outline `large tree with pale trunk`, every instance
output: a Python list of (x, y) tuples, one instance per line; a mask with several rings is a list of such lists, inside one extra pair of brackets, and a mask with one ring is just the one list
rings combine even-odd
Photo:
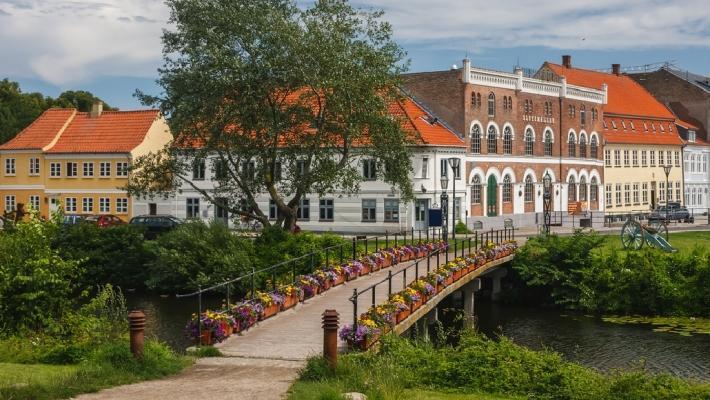
[[(141, 196), (170, 195), (182, 185), (190, 185), (211, 202), (225, 208), (235, 215), (258, 220), (265, 226), (276, 224), (288, 229), (294, 225), (300, 200), (308, 193), (357, 193), (363, 179), (358, 159), (376, 159), (378, 178), (390, 184), (405, 199), (411, 198), (409, 138), (397, 116), (388, 110), (399, 98), (399, 76), (406, 67), (405, 54), (393, 40), (391, 26), (382, 20), (382, 12), (355, 9), (346, 0), (319, 0), (307, 8), (290, 0), (169, 0), (172, 28), (163, 33), (164, 61), (158, 81), (164, 92), (157, 97), (138, 94), (145, 104), (158, 107), (166, 117), (175, 140), (162, 151), (135, 160), (128, 189), (131, 194)], [(194, 165), (200, 166), (206, 161), (206, 168), (215, 171), (215, 189), (204, 190), (192, 181)], [(278, 219), (273, 223), (257, 205), (257, 199), (266, 193), (278, 208)]]

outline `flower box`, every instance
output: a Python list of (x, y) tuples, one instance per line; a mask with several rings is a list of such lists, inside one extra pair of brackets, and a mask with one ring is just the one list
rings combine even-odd
[(453, 275), (448, 275), (445, 280), (444, 283), (445, 286), (449, 286), (449, 285), (453, 284), (454, 280), (454, 279)]
[(422, 300), (418, 300), (411, 303), (410, 308), (411, 308), (411, 312), (413, 312), (420, 308), (422, 304)]
[(210, 330), (202, 330), (201, 333), (200, 340), (200, 344), (206, 346), (210, 346), (213, 344), (212, 337), (212, 331)]
[(372, 272), (376, 272), (380, 270), (382, 267), (380, 263), (375, 262), (371, 264), (371, 270)]
[(396, 314), (395, 319), (395, 323), (398, 324), (405, 320), (411, 313), (411, 311), (407, 309), (407, 310), (400, 311)]
[(321, 283), (321, 287), (319, 289), (319, 293), (322, 293), (330, 289), (332, 285), (332, 284), (329, 280), (325, 280)]
[(332, 282), (332, 286), (337, 286), (344, 283), (345, 281), (345, 277), (343, 273), (341, 273), (336, 276), (336, 277)]
[(382, 264), (382, 268), (386, 268), (392, 266), (392, 258), (388, 257), (390, 256), (385, 256)]
[(223, 332), (225, 337), (230, 337), (233, 333), (233, 326), (225, 321), (224, 321), (221, 323)]
[(285, 296), (284, 298), (284, 302), (281, 307), (281, 311), (289, 309), (295, 306), (299, 303), (300, 299), (298, 295), (294, 295), (290, 296)]
[(373, 335), (364, 339), (364, 340), (357, 342), (348, 341), (348, 349), (351, 350), (355, 348), (364, 351), (371, 347), (379, 340), (380, 336), (378, 333)]
[(371, 271), (371, 265), (370, 267), (369, 263), (363, 263), (363, 266), (359, 273), (359, 276), (363, 276), (369, 274)]
[(357, 279), (358, 275), (358, 273), (354, 272), (350, 273), (346, 273), (346, 281), (351, 281)]
[(459, 280), (462, 276), (462, 270), (456, 270), (458, 271), (454, 271), (452, 275), (454, 281), (455, 281)]
[(260, 316), (260, 320), (264, 320), (271, 317), (279, 312), (280, 305), (275, 303), (269, 306), (265, 306)]

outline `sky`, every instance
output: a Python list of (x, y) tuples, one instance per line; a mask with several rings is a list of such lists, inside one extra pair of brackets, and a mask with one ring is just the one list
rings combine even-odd
[[(621, 63), (623, 68), (670, 61), (678, 68), (710, 76), (710, 0), (448, 0), (352, 0), (357, 7), (383, 9), (395, 32), (395, 40), (409, 53), (411, 71), (445, 70), (469, 56), (474, 66), (510, 71), (517, 65), (535, 69), (545, 61), (559, 62), (562, 54), (572, 54), (572, 65), (594, 69), (610, 68), (611, 63)], [(126, 109), (143, 108), (134, 95), (136, 88), (153, 94), (160, 91), (154, 82), (161, 62), (161, 31), (167, 27), (168, 9), (161, 0), (0, 0), (0, 77), (20, 82), (23, 91), (38, 91), (54, 97), (65, 90), (89, 90), (111, 105)]]

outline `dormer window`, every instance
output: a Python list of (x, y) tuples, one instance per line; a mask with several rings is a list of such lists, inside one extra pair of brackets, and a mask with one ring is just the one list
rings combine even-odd
[(696, 132), (693, 130), (688, 130), (688, 141), (691, 142), (695, 142), (696, 140)]
[(654, 123), (651, 124), (652, 130), (653, 131), (655, 132), (656, 131), (656, 127)]
[(673, 132), (673, 125), (669, 123), (668, 127), (669, 131), (669, 132)]
[(663, 125), (661, 124), (659, 124), (661, 132), (665, 132), (665, 129)]
[(646, 122), (643, 123), (644, 129), (644, 131), (648, 131), (648, 126)]
[(617, 128), (617, 126), (614, 120), (611, 121), (612, 127), (615, 131)]
[(608, 127), (606, 121), (607, 120), (603, 120), (603, 125), (604, 129), (608, 129)]
[(630, 123), (631, 130), (635, 130), (635, 126), (633, 122), (631, 120)]
[(625, 130), (626, 130), (626, 125), (624, 121), (622, 119), (621, 123), (622, 129)]

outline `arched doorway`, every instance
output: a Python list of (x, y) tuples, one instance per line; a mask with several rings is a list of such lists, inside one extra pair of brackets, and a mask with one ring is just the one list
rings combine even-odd
[(487, 185), (487, 216), (497, 216), (497, 196), (498, 188), (496, 176), (492, 175), (488, 178)]

